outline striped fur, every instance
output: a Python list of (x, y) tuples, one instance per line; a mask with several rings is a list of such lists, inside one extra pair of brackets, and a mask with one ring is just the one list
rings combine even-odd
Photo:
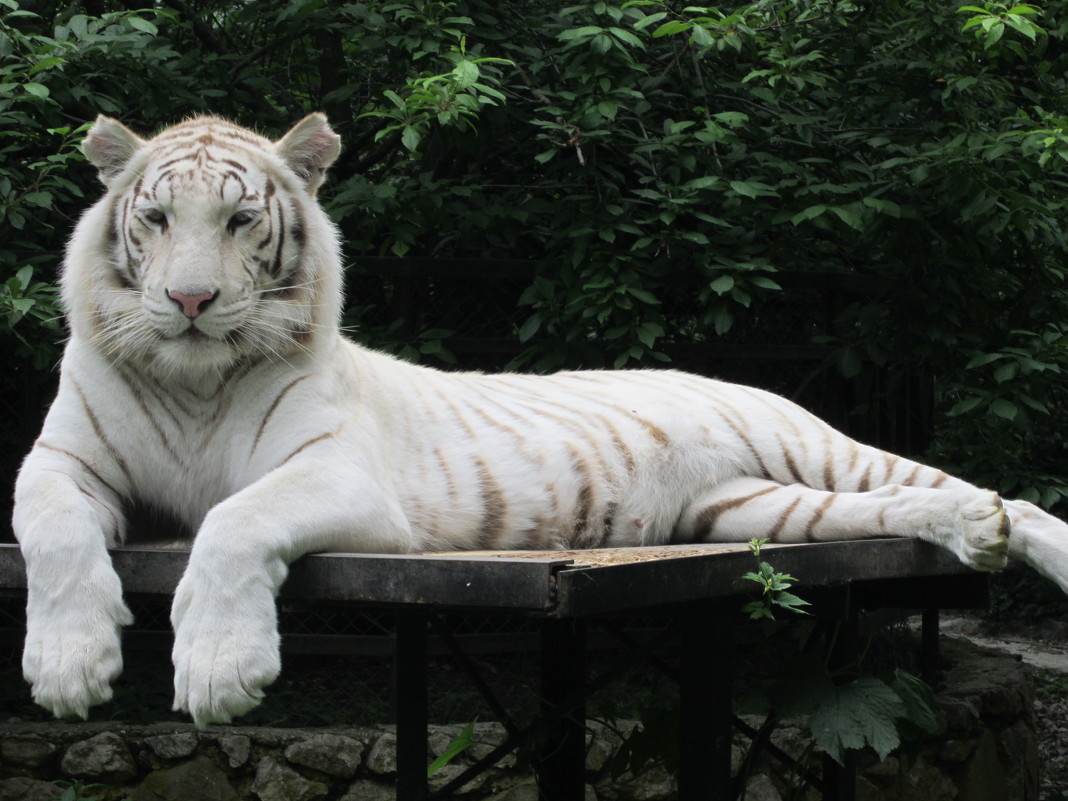
[(547, 377), (445, 373), (396, 361), (348, 342), (338, 332), (341, 272), (336, 233), (314, 198), (339, 143), (321, 115), (311, 115), (276, 143), (214, 117), (191, 120), (145, 140), (105, 117), (92, 128), (84, 147), (108, 190), (82, 218), (68, 248), (62, 285), (71, 329), (58, 396), (18, 479), (14, 523), (28, 565), (29, 597), (24, 669), (37, 701), (59, 715), (80, 714), (107, 698), (120, 666), (119, 629), (130, 620), (105, 548), (124, 539), (124, 512), (133, 502), (165, 509), (198, 533), (173, 605), (176, 708), (188, 710), (198, 723), (227, 720), (252, 708), (279, 670), (273, 599), (292, 560), (309, 551), (404, 552), (459, 549), (580, 548), (766, 537), (788, 543), (888, 535), (916, 536), (948, 548), (971, 566), (996, 570), (1009, 555), (1024, 559), (1068, 589), (1068, 555), (1064, 524), (1024, 502), (1006, 502), (935, 469), (856, 443), (789, 402), (766, 392), (675, 372), (570, 372)]

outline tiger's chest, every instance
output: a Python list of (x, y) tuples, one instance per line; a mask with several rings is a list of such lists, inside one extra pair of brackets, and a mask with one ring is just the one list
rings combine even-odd
[(66, 371), (59, 401), (53, 408), (51, 426), (46, 425), (45, 436), (70, 438), (70, 449), (82, 455), (120, 495), (120, 500), (168, 511), (194, 532), (212, 507), (256, 481), (283, 459), (278, 455), (331, 416), (323, 409), (309, 409), (305, 415), (274, 418), (272, 406), (294, 377), (271, 370), (237, 368), (212, 380), (193, 384), (166, 383), (151, 376), (113, 365), (77, 363), (77, 367)]

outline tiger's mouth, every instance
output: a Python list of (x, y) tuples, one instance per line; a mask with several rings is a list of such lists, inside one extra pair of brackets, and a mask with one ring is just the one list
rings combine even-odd
[(173, 341), (192, 343), (199, 343), (217, 342), (224, 341), (207, 333), (193, 323), (192, 323), (181, 331), (169, 338)]

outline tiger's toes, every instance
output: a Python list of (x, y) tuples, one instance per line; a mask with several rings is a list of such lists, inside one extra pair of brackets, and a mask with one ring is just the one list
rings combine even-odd
[(956, 553), (963, 563), (977, 570), (990, 571), (1002, 569), (1007, 565), (1009, 545), (1010, 521), (999, 496), (991, 492), (983, 492), (980, 497), (971, 499), (961, 506), (961, 535)]
[(276, 679), (280, 671), (280, 660), (277, 636), (269, 632), (257, 632), (258, 636), (249, 636), (249, 632), (232, 632), (226, 637), (215, 638), (181, 629), (177, 631), (173, 658), (175, 670), (174, 681), (175, 692), (173, 710), (188, 712), (200, 728), (213, 723), (228, 723), (259, 705), (264, 696), (264, 689)]

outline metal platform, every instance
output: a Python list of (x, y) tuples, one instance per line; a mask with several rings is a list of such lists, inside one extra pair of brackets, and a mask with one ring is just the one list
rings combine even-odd
[[(397, 705), (398, 766), (397, 797), (400, 801), (427, 800), (427, 637), (439, 612), (462, 610), (540, 619), (543, 709), (537, 722), (523, 731), (509, 725), (509, 741), (432, 797), (447, 797), (474, 773), (484, 770), (510, 751), (535, 739), (541, 743), (537, 772), (543, 800), (580, 801), (584, 796), (584, 699), (589, 689), (585, 667), (585, 620), (638, 612), (661, 613), (677, 622), (682, 658), (678, 673), (681, 699), (679, 801), (730, 797), (731, 689), (734, 653), (731, 637), (736, 612), (724, 612), (724, 604), (749, 590), (741, 576), (753, 568), (753, 557), (742, 544), (706, 544), (580, 551), (474, 552), (404, 555), (320, 554), (306, 556), (293, 564), (281, 597), (389, 609), (397, 613), (396, 657)], [(983, 605), (987, 579), (965, 567), (947, 552), (917, 540), (878, 539), (814, 544), (766, 546), (764, 554), (777, 570), (799, 577), (795, 590), (816, 601), (815, 614), (844, 622), (846, 632), (854, 628), (861, 608), (911, 608), (925, 610), (925, 651), (930, 661), (937, 643), (937, 608)], [(167, 595), (174, 591), (188, 558), (188, 551), (125, 547), (111, 551), (113, 562), (127, 593)], [(20, 592), (25, 590), (25, 568), (16, 546), (0, 545), (0, 592)], [(850, 799), (853, 793), (853, 771), (827, 763), (820, 783), (825, 799)]]

